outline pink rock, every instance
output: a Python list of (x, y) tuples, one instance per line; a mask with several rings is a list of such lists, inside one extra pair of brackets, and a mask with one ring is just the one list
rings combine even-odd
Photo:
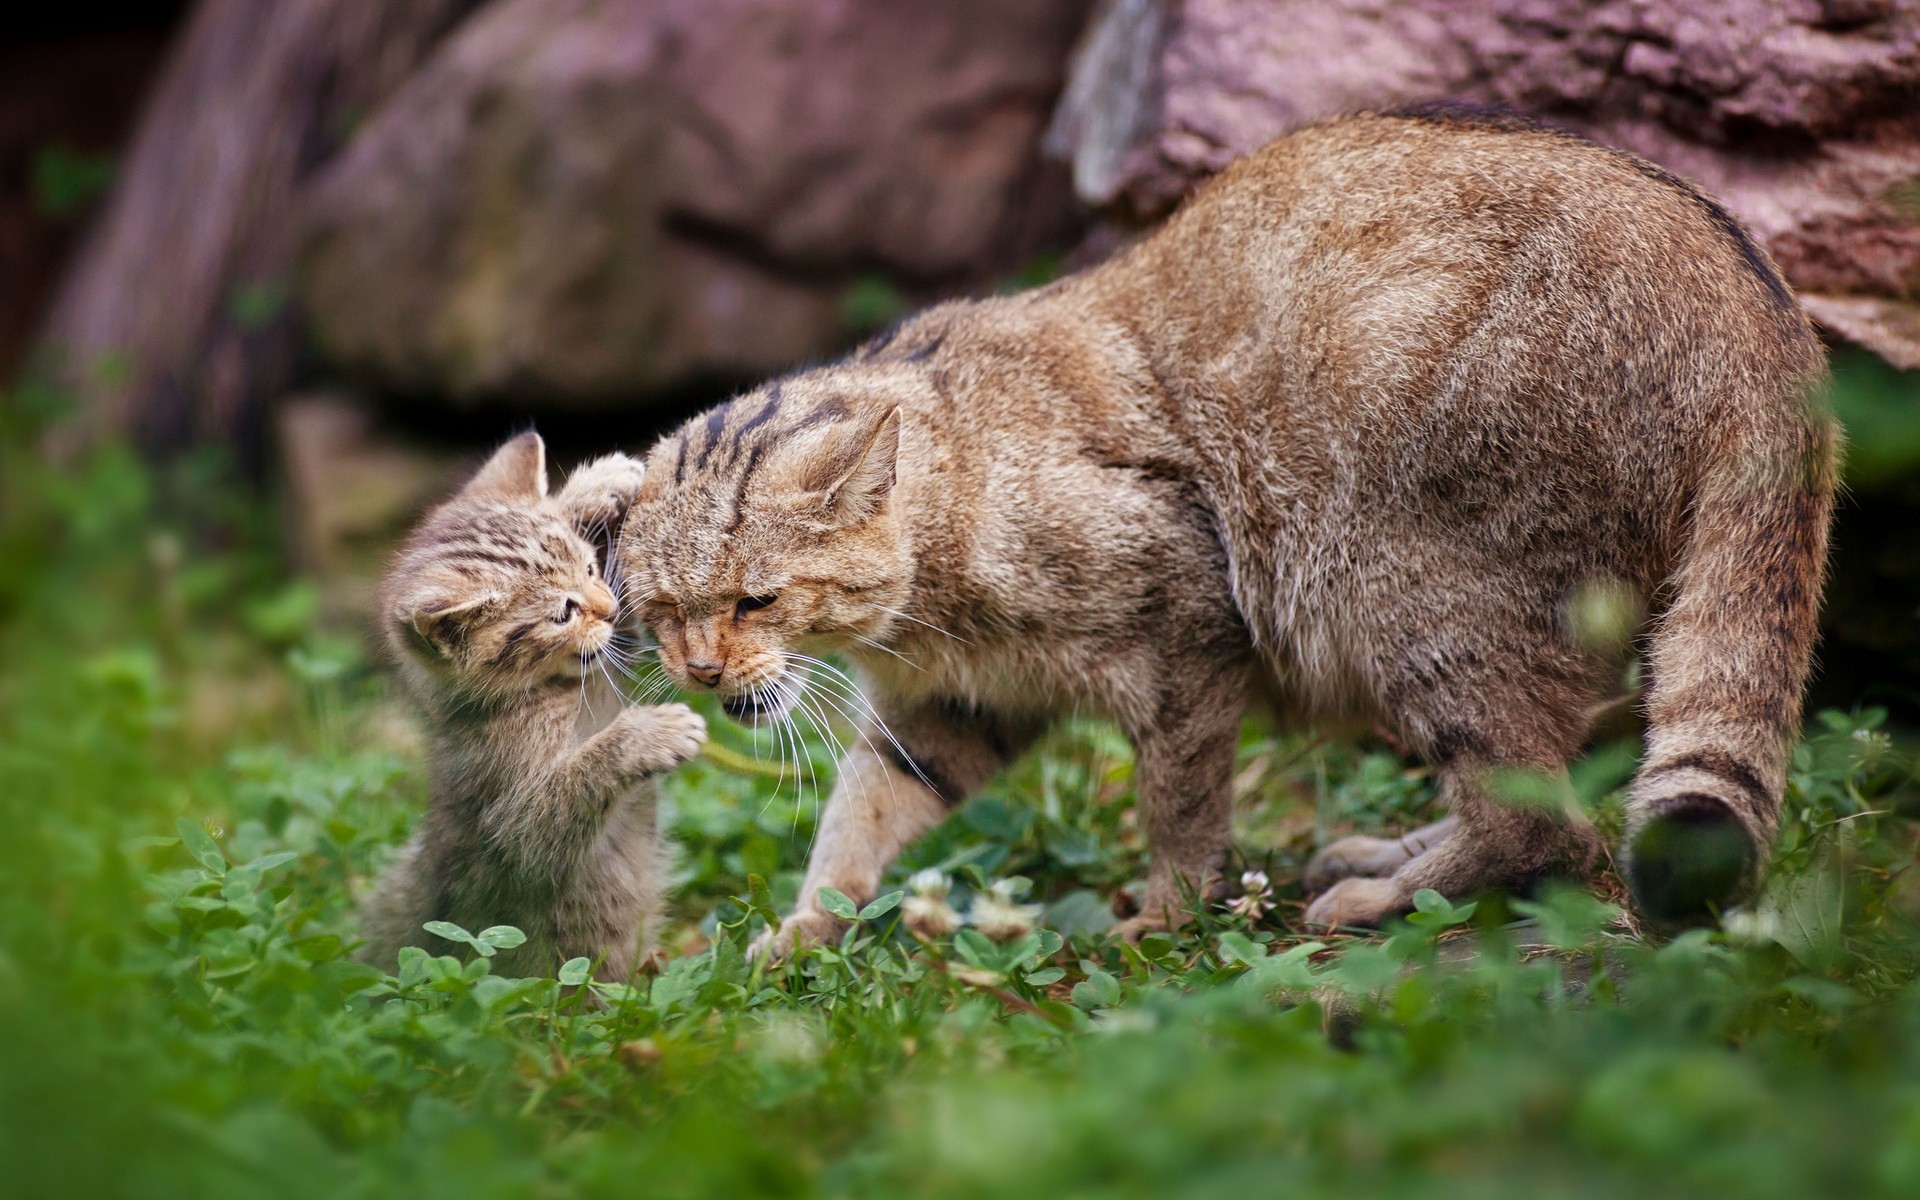
[(1071, 161), (1081, 199), (1139, 220), (1157, 217), (1224, 163), (1301, 124), (1355, 109), (1449, 100), (1517, 107), (1651, 158), (1716, 194), (1754, 230), (1825, 326), (1907, 367), (1920, 366), (1920, 310), (1907, 301), (1920, 281), (1920, 117), (1910, 97), (1920, 81), (1920, 4), (1906, 0), (1105, 0), (1084, 37), (1049, 139), (1050, 150)]
[(934, 295), (1010, 269), (1071, 228), (1075, 213), (1065, 177), (1040, 159), (1038, 140), (1061, 85), (1068, 49), (1085, 16), (1086, 0), (496, 0), (464, 24), (396, 97), (373, 116), (315, 189), (301, 293), (321, 347), (333, 361), (391, 388), (472, 397), (503, 392), (575, 405), (628, 402), (633, 394), (706, 377), (758, 375), (843, 346), (852, 333), (841, 315), (847, 290), (862, 277), (880, 273), (912, 293)]

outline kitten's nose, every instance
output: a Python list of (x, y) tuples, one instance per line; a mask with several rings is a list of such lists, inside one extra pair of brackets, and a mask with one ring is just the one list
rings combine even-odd
[(617, 610), (617, 601), (609, 589), (596, 581), (589, 584), (584, 590), (587, 609), (601, 620), (610, 620)]
[(703, 685), (711, 687), (717, 685), (722, 675), (723, 664), (688, 661), (685, 672), (693, 679)]

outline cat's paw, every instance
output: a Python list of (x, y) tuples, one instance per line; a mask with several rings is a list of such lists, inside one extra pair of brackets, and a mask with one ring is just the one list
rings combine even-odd
[(584, 529), (612, 526), (622, 518), (637, 496), (644, 479), (644, 462), (617, 451), (582, 465), (571, 474), (558, 496), (574, 523)]
[(708, 737), (704, 718), (683, 704), (665, 704), (625, 709), (620, 716), (622, 745), (626, 751), (625, 765), (629, 774), (650, 775), (668, 772), (697, 755)]
[(847, 923), (821, 910), (809, 908), (791, 914), (783, 920), (777, 930), (771, 929), (762, 932), (748, 948), (749, 961), (778, 965), (800, 950), (837, 941)]
[(1402, 885), (1392, 878), (1369, 878), (1356, 876), (1342, 880), (1315, 899), (1306, 911), (1304, 919), (1307, 926), (1324, 928), (1347, 927), (1377, 928), (1387, 917), (1407, 911), (1412, 905)]
[(1337, 840), (1316, 853), (1307, 865), (1302, 883), (1311, 893), (1328, 890), (1342, 880), (1352, 877), (1383, 877), (1391, 874), (1414, 856), (1403, 840), (1354, 835)]

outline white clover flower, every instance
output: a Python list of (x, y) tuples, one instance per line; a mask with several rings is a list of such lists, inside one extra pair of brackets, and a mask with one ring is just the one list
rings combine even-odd
[(910, 933), (924, 940), (933, 940), (949, 936), (963, 924), (961, 914), (945, 901), (944, 896), (912, 895), (903, 902), (901, 911), (903, 923)]
[(1005, 977), (999, 972), (961, 962), (954, 962), (947, 965), (947, 973), (962, 984), (970, 987), (985, 988), (997, 987), (1003, 983)]
[(938, 900), (944, 900), (951, 891), (951, 880), (942, 872), (936, 868), (928, 868), (914, 874), (908, 881), (908, 889), (914, 896)]
[(1273, 907), (1271, 901), (1271, 884), (1268, 876), (1262, 871), (1247, 871), (1241, 877), (1243, 894), (1228, 905), (1230, 911), (1251, 921), (1258, 921)]
[(1776, 912), (1769, 907), (1756, 910), (1736, 909), (1725, 914), (1722, 919), (1723, 926), (1729, 936), (1738, 941), (1754, 944), (1769, 942), (1776, 939), (1779, 931), (1779, 920)]
[(996, 942), (1009, 942), (1025, 935), (1034, 928), (1041, 912), (1041, 905), (1018, 904), (1018, 896), (1024, 893), (1026, 880), (996, 880), (986, 892), (976, 895), (969, 911), (968, 920), (981, 934)]

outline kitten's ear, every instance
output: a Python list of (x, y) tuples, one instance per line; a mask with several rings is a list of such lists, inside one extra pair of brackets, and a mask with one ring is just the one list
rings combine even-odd
[(490, 594), (478, 598), (458, 602), (430, 601), (415, 611), (412, 618), (413, 631), (427, 647), (449, 659), (465, 640), (473, 624), (487, 613), (494, 599)]
[(547, 495), (547, 479), (544, 442), (536, 432), (529, 431), (513, 438), (494, 453), (462, 491), (462, 498), (494, 500), (505, 502), (534, 502)]
[(870, 517), (889, 494), (895, 483), (902, 420), (898, 406), (888, 410), (862, 448), (858, 446), (858, 458), (825, 488), (826, 506), (840, 524), (855, 524)]

